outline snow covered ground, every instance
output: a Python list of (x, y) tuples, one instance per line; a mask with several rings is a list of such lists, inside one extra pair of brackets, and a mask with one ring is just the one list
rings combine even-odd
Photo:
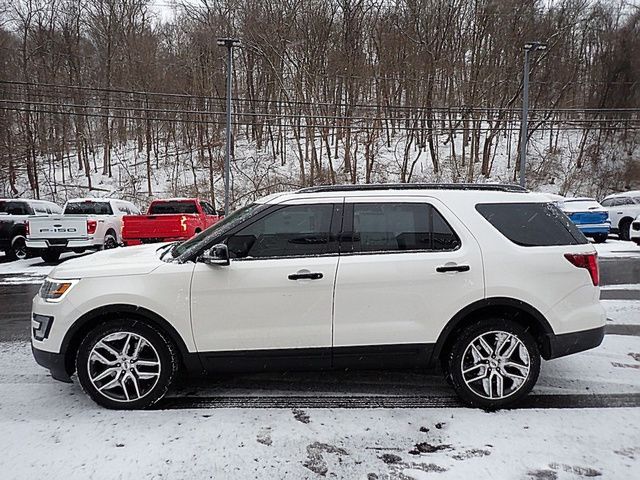
[[(55, 382), (33, 363), (26, 343), (0, 343), (0, 432), (0, 470), (4, 479), (50, 478), (78, 479), (157, 478), (315, 478), (484, 479), (575, 479), (598, 476), (607, 479), (633, 478), (640, 468), (640, 408), (515, 410), (490, 413), (468, 409), (276, 409), (224, 408), (114, 412), (96, 407), (77, 386)], [(600, 349), (545, 364), (536, 393), (551, 391), (593, 393), (640, 392), (640, 338), (611, 336)], [(252, 377), (256, 387), (260, 389), (260, 376)]]
[[(33, 362), (27, 342), (0, 342), (0, 468), (2, 480), (39, 478), (62, 479), (256, 478), (287, 479), (343, 478), (352, 479), (581, 479), (586, 478), (635, 479), (640, 468), (640, 408), (603, 408), (523, 409), (491, 413), (463, 408), (215, 408), (215, 399), (227, 395), (275, 397), (303, 395), (319, 398), (341, 396), (403, 395), (412, 390), (417, 395), (452, 396), (447, 384), (432, 373), (393, 373), (307, 374), (283, 378), (273, 374), (238, 376), (213, 382), (213, 386), (187, 386), (172, 393), (173, 398), (183, 395), (207, 396), (214, 407), (128, 412), (101, 410), (84, 395), (78, 385), (57, 383)], [(532, 396), (621, 394), (640, 396), (640, 336), (607, 335), (600, 348), (543, 364), (540, 378)], [(613, 323), (640, 324), (640, 301), (615, 301), (604, 302)]]
[(614, 239), (609, 238), (605, 243), (594, 244), (600, 258), (630, 257), (640, 256), (640, 246), (639, 246), (633, 242)]

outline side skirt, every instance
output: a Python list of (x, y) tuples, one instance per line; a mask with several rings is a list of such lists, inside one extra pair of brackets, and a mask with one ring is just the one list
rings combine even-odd
[(427, 368), (431, 359), (435, 344), (398, 344), (390, 345), (357, 346), (286, 349), (245, 350), (233, 351), (201, 352), (200, 357), (207, 374), (235, 372), (300, 371), (352, 369), (356, 370), (375, 369), (392, 369)]

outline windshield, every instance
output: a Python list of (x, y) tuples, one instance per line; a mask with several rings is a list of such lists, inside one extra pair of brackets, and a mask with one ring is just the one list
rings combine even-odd
[(158, 202), (151, 205), (148, 213), (154, 215), (163, 214), (196, 214), (198, 213), (196, 205), (193, 201), (167, 201), (165, 202)]
[(176, 246), (172, 249), (172, 254), (173, 258), (179, 257), (191, 249), (205, 243), (210, 239), (217, 237), (234, 226), (248, 218), (266, 205), (255, 203), (239, 209), (233, 212), (220, 221), (206, 229), (197, 235), (186, 241)]
[(85, 201), (83, 202), (78, 202), (68, 203), (65, 207), (64, 214), (95, 215), (112, 215), (113, 213), (110, 203), (104, 202)]

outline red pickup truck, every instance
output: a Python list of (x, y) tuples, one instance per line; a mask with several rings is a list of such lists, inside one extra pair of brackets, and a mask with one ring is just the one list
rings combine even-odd
[(146, 215), (128, 215), (123, 217), (122, 236), (123, 243), (127, 246), (149, 243), (185, 240), (189, 238), (222, 219), (208, 202), (197, 199), (190, 199), (177, 198), (171, 199), (156, 200), (151, 203)]

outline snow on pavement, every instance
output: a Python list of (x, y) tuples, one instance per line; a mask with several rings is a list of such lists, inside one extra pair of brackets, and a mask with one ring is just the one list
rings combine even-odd
[(640, 256), (640, 246), (633, 242), (608, 238), (605, 243), (594, 243), (593, 245), (598, 253), (598, 257), (603, 258), (628, 257), (633, 257)]
[(608, 323), (617, 324), (625, 324), (640, 325), (640, 301), (636, 300), (600, 300), (601, 303), (605, 309)]
[[(32, 359), (27, 342), (0, 342), (0, 469), (3, 480), (34, 478), (62, 479), (233, 478), (313, 479), (317, 478), (486, 479), (577, 479), (596, 476), (606, 479), (632, 478), (640, 468), (640, 408), (517, 410), (490, 413), (469, 409), (280, 409), (223, 408), (119, 412), (102, 409), (84, 395), (78, 385), (55, 382)], [(595, 350), (544, 363), (536, 393), (640, 393), (640, 338), (629, 336), (607, 336), (602, 346)], [(255, 388), (260, 390), (260, 375), (250, 378)]]

